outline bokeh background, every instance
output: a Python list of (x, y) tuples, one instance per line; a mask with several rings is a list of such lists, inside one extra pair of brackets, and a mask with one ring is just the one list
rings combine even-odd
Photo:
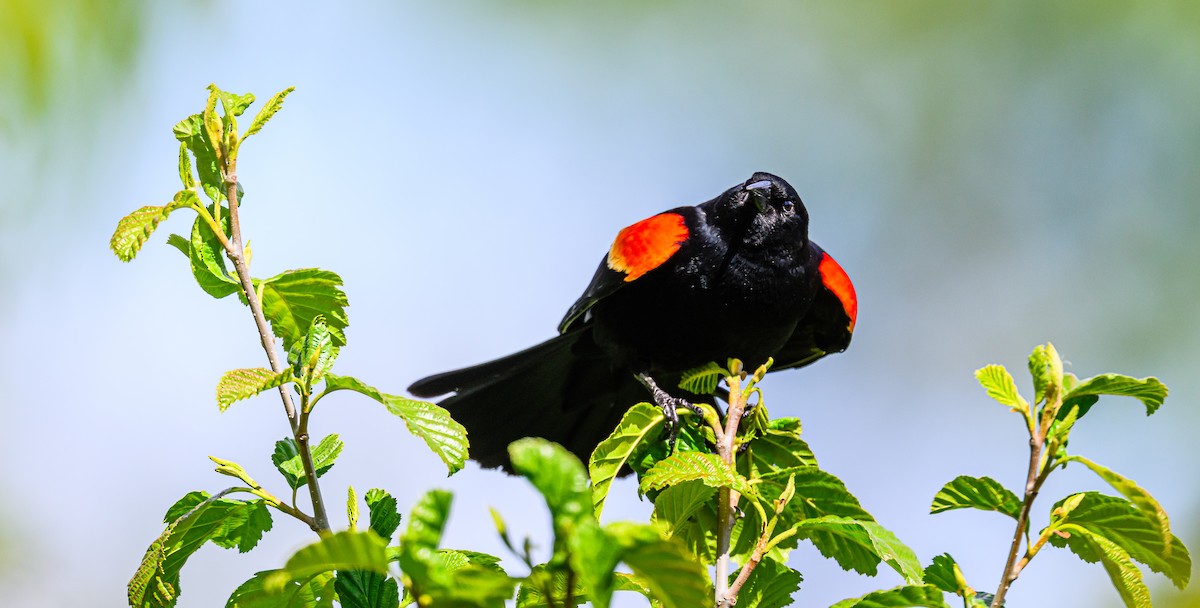
[[(270, 446), (287, 432), (280, 405), (268, 395), (218, 413), (212, 389), (223, 370), (264, 364), (248, 313), (232, 300), (212, 301), (198, 289), (165, 235), (188, 230), (190, 219), (170, 219), (132, 264), (121, 264), (106, 245), (118, 218), (140, 205), (165, 203), (177, 188), (172, 124), (202, 107), (208, 82), (261, 98), (295, 84), (283, 112), (243, 150), (239, 172), (247, 191), (243, 216), (258, 276), (309, 265), (335, 270), (345, 278), (351, 323), (339, 369), (395, 393), (420, 376), (511, 352), (548, 337), (620, 227), (665, 208), (704, 201), (759, 169), (777, 172), (802, 192), (812, 218), (812, 234), (854, 277), (862, 309), (851, 350), (804, 370), (773, 375), (766, 385), (774, 415), (799, 415), (824, 468), (841, 477), (877, 518), (928, 559), (949, 550), (980, 589), (995, 589), (1012, 522), (980, 511), (927, 515), (931, 495), (955, 474), (991, 475), (1015, 489), (1022, 485), (1026, 450), (1020, 420), (986, 398), (971, 373), (985, 363), (1004, 363), (1027, 385), (1023, 360), (1034, 345), (1051, 339), (1081, 377), (1107, 371), (1160, 376), (1172, 390), (1163, 410), (1149, 420), (1135, 400), (1104, 400), (1081, 425), (1072, 448), (1131, 476), (1159, 497), (1184, 540), (1199, 549), (1200, 285), (1200, 6), (1188, 0), (1155, 2), (576, 2), (237, 3), (76, 0), (0, 0), (0, 430), (0, 597), (9, 606), (122, 606), (126, 583), (170, 504), (191, 489), (219, 490), (230, 481), (211, 472), (210, 454), (239, 461), (261, 480), (271, 480)], [(388, 488), (405, 510), (429, 487), (449, 487), (457, 497), (446, 545), (502, 553), (485, 509), (491, 504), (545, 549), (550, 537), (544, 508), (523, 481), (472, 466), (455, 477), (373, 401), (338, 394), (314, 417), (315, 434), (339, 432), (349, 446), (322, 484), (339, 526), (345, 486)], [(208, 545), (184, 569), (182, 607), (218, 606), (252, 572), (277, 566), (312, 534), (281, 515), (261, 546), (244, 557)], [(1047, 549), (1014, 586), (1010, 607), (1117, 605), (1102, 568)], [(805, 575), (797, 605), (820, 606), (900, 582), (893, 573), (860, 578), (802, 547), (792, 561)], [(1101, 486), (1076, 466), (1047, 485), (1036, 525), (1057, 496)], [(644, 518), (650, 509), (627, 482), (617, 486), (605, 519)], [(1183, 607), (1188, 600), (1151, 574), (1156, 602)]]

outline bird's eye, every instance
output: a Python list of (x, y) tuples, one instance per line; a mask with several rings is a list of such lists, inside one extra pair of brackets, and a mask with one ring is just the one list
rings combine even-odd
[(782, 210), (787, 213), (792, 213), (795, 207), (795, 203), (790, 200), (785, 200), (782, 204)]

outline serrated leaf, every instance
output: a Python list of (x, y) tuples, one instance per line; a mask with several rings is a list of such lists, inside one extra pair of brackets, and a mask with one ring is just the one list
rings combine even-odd
[[(923, 571), (914, 551), (898, 540), (895, 535), (875, 522), (834, 516), (825, 516), (798, 522), (796, 526), (799, 538), (809, 538), (816, 532), (823, 532), (841, 540), (843, 546), (855, 546), (861, 551), (855, 552), (847, 551), (827, 552), (828, 547), (817, 546), (826, 557), (833, 557), (846, 571), (851, 569), (874, 577), (879, 562), (887, 563), (911, 584), (921, 584)], [(861, 559), (862, 552), (871, 555), (870, 559)]]
[(360, 570), (339, 570), (336, 575), (334, 587), (341, 608), (398, 608), (400, 599), (399, 587), (397, 581), (380, 573)]
[(451, 417), (448, 411), (435, 404), (383, 393), (353, 377), (326, 373), (325, 378), (325, 388), (323, 394), (341, 390), (351, 390), (369, 397), (383, 404), (389, 411), (403, 420), (411, 433), (425, 441), (429, 448), (448, 466), (448, 474), (454, 474), (465, 465), (469, 445), (465, 428)]
[(305, 581), (288, 581), (281, 590), (270, 592), (264, 586), (265, 581), (275, 574), (278, 570), (269, 570), (256, 573), (253, 577), (242, 584), (232, 593), (226, 604), (226, 608), (332, 608), (335, 594), (333, 576), (329, 573), (321, 573)]
[(386, 552), (386, 542), (373, 532), (348, 530), (334, 533), (297, 551), (286, 563), (284, 568), (276, 571), (266, 578), (264, 586), (268, 591), (275, 592), (283, 588), (292, 581), (302, 581), (322, 573), (338, 570), (364, 570), (386, 574), (388, 567)]
[[(225, 264), (223, 248), (219, 239), (202, 217), (197, 217), (193, 225), (189, 250), (191, 267), (196, 281), (205, 292), (217, 299), (226, 297), (240, 290), (240, 284), (229, 273)], [(227, 225), (227, 214), (223, 214), (222, 223)]]
[[(292, 489), (297, 489), (307, 485), (303, 464), (294, 440), (289, 437), (276, 443), (276, 448), (272, 458), (273, 462), (288, 482)], [(316, 446), (311, 448), (310, 453), (315, 473), (318, 478), (322, 476), (331, 469), (345, 445), (336, 434), (331, 434), (322, 439)]]
[(717, 488), (726, 487), (752, 498), (757, 494), (746, 478), (733, 471), (717, 455), (697, 452), (680, 452), (660, 461), (641, 478), (640, 485), (642, 491), (655, 490), (687, 481), (697, 480), (710, 487)]
[[(1052, 384), (1054, 377), (1052, 371), (1052, 356), (1048, 349), (1048, 345), (1038, 345), (1032, 352), (1028, 360), (1028, 367), (1032, 378), (1035, 391), (1034, 404), (1042, 402), (1048, 386)], [(1061, 368), (1061, 361), (1059, 367)]]
[(319, 315), (323, 315), (332, 333), (331, 337), (333, 344), (340, 347), (345, 345), (344, 329), (349, 325), (345, 309), (348, 304), (348, 298), (341, 288), (342, 280), (336, 273), (313, 268), (286, 271), (260, 282), (263, 311), (271, 325), (273, 333), (282, 340), (284, 349), (289, 351), (304, 338), (314, 319)]
[(947, 607), (941, 590), (932, 585), (909, 585), (873, 592), (858, 598), (846, 599), (835, 604), (830, 608), (910, 608), (914, 607), (941, 608)]
[(186, 142), (180, 142), (178, 166), (179, 175), (184, 189), (189, 190), (194, 190), (196, 185), (191, 163), (191, 159)]
[(1125, 497), (1150, 520), (1158, 523), (1161, 534), (1165, 553), (1169, 555), (1172, 548), (1172, 541), (1173, 535), (1170, 529), (1169, 517), (1159, 502), (1147, 491), (1139, 486), (1133, 481), (1108, 468), (1082, 456), (1073, 455), (1066, 458), (1065, 462), (1078, 461), (1094, 472), (1112, 487)]
[(1068, 523), (1059, 529), (1070, 535), (1069, 539), (1054, 544), (1061, 546), (1065, 543), (1074, 552), (1088, 563), (1101, 562), (1126, 606), (1130, 608), (1152, 608), (1149, 591), (1143, 580), (1141, 571), (1132, 561), (1130, 555), (1124, 548), (1103, 535), (1084, 527)]
[(195, 164), (200, 183), (207, 194), (215, 201), (223, 200), (224, 196), (220, 193), (223, 183), (216, 155), (205, 134), (203, 124), (203, 118), (201, 114), (194, 114), (174, 125), (174, 134), (176, 139), (185, 144), (192, 153), (195, 159)]
[(599, 520), (610, 488), (612, 483), (628, 463), (636, 448), (649, 438), (657, 438), (665, 418), (661, 409), (654, 405), (642, 402), (635, 405), (624, 414), (621, 421), (611, 434), (594, 449), (589, 460), (588, 470), (592, 485), (591, 490), (592, 504), (595, 517)]
[(442, 534), (448, 518), (453, 496), (450, 492), (443, 490), (431, 490), (424, 495), (410, 511), (408, 525), (401, 539), (401, 567), (406, 573), (419, 562), (431, 560), (440, 542)]
[(688, 392), (701, 395), (710, 395), (714, 394), (721, 379), (729, 372), (713, 361), (705, 365), (685, 371), (681, 376), (679, 387)]
[(954, 509), (971, 508), (1002, 513), (1016, 519), (1023, 502), (1015, 494), (990, 477), (973, 477), (964, 475), (956, 478), (943, 486), (934, 497), (930, 512), (934, 514)]
[(291, 370), (285, 370), (277, 374), (266, 368), (248, 368), (228, 371), (219, 380), (216, 390), (216, 396), (219, 408), (223, 412), (232, 404), (240, 400), (247, 399), (271, 388), (278, 387), (292, 379)]
[(222, 157), (223, 127), (223, 122), (216, 109), (216, 105), (219, 100), (221, 92), (215, 85), (210, 84), (208, 88), (210, 92), (202, 117), (202, 122), (205, 137), (216, 154), (219, 162)]
[(959, 594), (960, 590), (954, 571), (957, 562), (947, 553), (934, 557), (931, 564), (924, 569), (924, 580), (927, 584), (931, 584), (948, 593)]
[(190, 241), (182, 236), (175, 234), (170, 234), (166, 242), (166, 244), (175, 248), (181, 252), (186, 257), (190, 257)]
[[(1191, 560), (1187, 549), (1179, 539), (1172, 534), (1170, 545), (1164, 544), (1158, 519), (1149, 516), (1132, 503), (1126, 500), (1093, 492), (1087, 492), (1070, 496), (1054, 505), (1057, 511), (1067, 499), (1077, 503), (1058, 525), (1070, 524), (1084, 529), (1117, 545), (1134, 559), (1163, 574), (1182, 590), (1188, 583), (1191, 573)], [(1100, 558), (1097, 554), (1088, 554), (1086, 547), (1054, 535), (1050, 537), (1050, 544), (1059, 547), (1068, 546), (1085, 561), (1093, 562)]]
[[(302, 465), (297, 473), (295, 464), (299, 463), (298, 448), (294, 439), (289, 437), (276, 442), (271, 459), (273, 463), (292, 489), (297, 489), (303, 485), (301, 482), (304, 478)], [(297, 463), (292, 463), (293, 458)]]
[(624, 522), (618, 522), (607, 526), (603, 529), (622, 547), (622, 559), (632, 570), (638, 581), (650, 590), (650, 595), (667, 608), (694, 608), (712, 603), (712, 593), (707, 571), (680, 542), (673, 540), (664, 540), (653, 526)]
[(159, 224), (169, 216), (168, 206), (144, 206), (126, 216), (120, 220), (110, 240), (110, 248), (122, 262), (128, 262), (133, 260), (137, 253)]
[(581, 584), (576, 580), (570, 602), (565, 601), (568, 582), (568, 572), (562, 568), (551, 568), (546, 564), (541, 564), (534, 567), (526, 578), (521, 581), (517, 593), (515, 608), (558, 608), (579, 606), (591, 600)]
[(333, 345), (333, 333), (330, 329), (323, 315), (317, 315), (311, 322), (304, 338), (294, 346), (289, 354), (289, 361), (296, 376), (302, 379), (304, 386), (309, 387), (319, 381), (321, 377), (331, 369), (338, 355), (338, 348)]
[(190, 556), (205, 543), (210, 541), (225, 548), (237, 548), (240, 552), (250, 551), (272, 526), (271, 516), (261, 500), (243, 501), (210, 497), (206, 492), (192, 492), (185, 496), (168, 510), (165, 520), (168, 525), (162, 534), (150, 545), (128, 587), (128, 598), (130, 605), (136, 608), (154, 608), (174, 606), (180, 592), (180, 571)]
[(283, 102), (287, 95), (294, 91), (295, 87), (288, 87), (288, 88), (272, 96), (262, 107), (252, 121), (250, 126), (242, 137), (242, 141), (254, 134), (259, 132), (266, 123), (281, 109)]
[(561, 446), (543, 439), (530, 437), (513, 442), (508, 449), (514, 471), (527, 479), (543, 496), (550, 511), (555, 534), (556, 555), (563, 548), (571, 529), (584, 521), (593, 519), (587, 477), (582, 464), (575, 456)]
[(569, 551), (569, 566), (577, 575), (582, 587), (586, 592), (586, 596), (594, 608), (608, 608), (611, 603), (611, 597), (615, 587), (614, 570), (621, 560), (621, 548), (599, 525), (594, 519), (588, 518), (580, 521), (567, 537), (567, 544)]
[(817, 461), (808, 444), (800, 439), (801, 428), (800, 421), (795, 418), (782, 418), (771, 421), (760, 435), (748, 443), (744, 457), (738, 457), (739, 469), (750, 479), (774, 472), (803, 466), (816, 467)]
[[(759, 563), (737, 595), (737, 605), (759, 608), (777, 608), (792, 605), (792, 595), (798, 590), (803, 579), (799, 572), (773, 560), (767, 559)], [(729, 576), (731, 585), (739, 573), (735, 573)]]
[(1018, 412), (1029, 412), (1029, 405), (1020, 395), (1013, 378), (1006, 368), (1000, 365), (988, 365), (976, 371), (975, 376), (988, 395), (1000, 403)]
[(1127, 396), (1134, 397), (1143, 403), (1148, 415), (1154, 414), (1166, 399), (1168, 392), (1167, 387), (1155, 377), (1138, 379), (1118, 374), (1109, 373), (1100, 375), (1080, 381), (1064, 398), (1063, 409), (1068, 410), (1074, 405), (1080, 405), (1079, 417), (1083, 416), (1098, 397), (1104, 395)]
[(654, 500), (653, 521), (665, 524), (672, 535), (678, 529), (688, 524), (693, 515), (703, 507), (710, 504), (718, 491), (698, 480), (679, 483), (669, 487), (662, 491)]
[(364, 497), (369, 509), (370, 528), (385, 539), (391, 538), (399, 526), (401, 520), (401, 516), (398, 510), (396, 499), (384, 490), (376, 488), (368, 491)]

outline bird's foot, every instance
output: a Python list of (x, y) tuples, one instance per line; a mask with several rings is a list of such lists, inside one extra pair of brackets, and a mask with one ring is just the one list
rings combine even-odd
[(659, 387), (651, 377), (645, 374), (638, 374), (638, 378), (651, 392), (654, 402), (662, 409), (664, 416), (664, 436), (668, 440), (670, 453), (674, 452), (676, 443), (680, 428), (678, 409), (682, 406), (703, 417), (703, 410), (698, 406), (685, 399), (673, 396)]

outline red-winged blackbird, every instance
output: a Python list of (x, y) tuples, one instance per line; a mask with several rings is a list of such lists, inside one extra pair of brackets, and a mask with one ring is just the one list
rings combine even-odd
[(678, 207), (621, 229), (587, 288), (560, 323), (558, 336), (523, 351), (476, 366), (434, 375), (415, 382), (408, 390), (419, 398), (455, 393), (440, 402), (469, 432), (470, 456), (486, 467), (509, 467), (507, 444), (525, 436), (540, 436), (560, 443), (587, 463), (591, 451), (613, 431), (627, 408), (650, 397), (674, 420), (675, 407), (691, 396), (676, 388), (681, 372), (736, 356), (751, 370), (773, 357), (775, 370), (800, 367), (848, 347), (856, 319), (857, 302), (853, 284), (837, 262), (808, 238), (808, 214), (796, 191), (780, 177), (759, 171), (747, 181), (696, 207)]

